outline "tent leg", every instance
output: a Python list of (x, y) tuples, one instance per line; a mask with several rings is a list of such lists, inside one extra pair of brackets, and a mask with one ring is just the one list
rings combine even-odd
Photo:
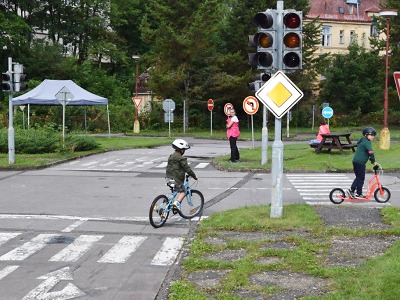
[(107, 104), (107, 113), (108, 125), (108, 129), (109, 137), (111, 137), (110, 124), (109, 110), (109, 106)]

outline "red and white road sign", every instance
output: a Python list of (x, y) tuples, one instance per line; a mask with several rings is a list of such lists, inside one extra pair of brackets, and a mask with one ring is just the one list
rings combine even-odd
[(211, 111), (213, 110), (214, 106), (214, 101), (211, 99), (209, 99), (207, 103), (208, 110)]
[(259, 104), (258, 100), (254, 97), (253, 96), (249, 96), (245, 98), (243, 102), (243, 108), (246, 113), (250, 115), (252, 115), (256, 113), (257, 112), (259, 108)]
[(228, 117), (230, 114), (230, 110), (234, 109), (232, 104), (230, 103), (226, 103), (224, 107), (224, 112)]
[(394, 72), (394, 79), (396, 86), (399, 98), (400, 100), (400, 72), (398, 71), (396, 72)]
[(142, 98), (132, 97), (132, 100), (136, 108), (139, 108), (140, 104), (141, 104)]

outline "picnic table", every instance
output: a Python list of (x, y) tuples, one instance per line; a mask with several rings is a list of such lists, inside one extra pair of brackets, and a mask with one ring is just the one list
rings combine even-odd
[(332, 149), (336, 149), (340, 151), (340, 154), (344, 154), (344, 150), (348, 150), (351, 149), (354, 153), (357, 146), (357, 144), (352, 143), (350, 137), (350, 133), (330, 133), (328, 134), (322, 134), (323, 139), (322, 139), (321, 143), (317, 144), (313, 144), (309, 146), (315, 148), (315, 152), (318, 153), (323, 149), (328, 149), (328, 152), (331, 152)]

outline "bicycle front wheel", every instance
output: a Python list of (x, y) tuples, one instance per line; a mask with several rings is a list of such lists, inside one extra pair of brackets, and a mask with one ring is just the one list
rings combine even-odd
[(153, 201), (150, 207), (149, 214), (149, 219), (150, 223), (154, 228), (158, 228), (163, 226), (166, 222), (168, 218), (169, 214), (169, 210), (167, 208), (169, 200), (168, 199), (165, 195), (158, 195)]
[(198, 215), (202, 212), (204, 205), (204, 197), (202, 193), (200, 191), (196, 190), (191, 190), (191, 195), (186, 195), (182, 201), (181, 204), (181, 208), (179, 211), (180, 216), (186, 219), (190, 219)]
[(376, 201), (380, 203), (384, 203), (388, 202), (391, 196), (391, 193), (388, 188), (384, 187), (381, 187), (382, 191), (382, 193), (381, 193), (379, 188), (376, 189), (374, 193), (374, 197)]

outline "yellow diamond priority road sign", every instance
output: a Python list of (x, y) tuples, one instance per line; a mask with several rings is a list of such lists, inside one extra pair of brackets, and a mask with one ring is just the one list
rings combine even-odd
[(256, 92), (256, 96), (277, 118), (281, 118), (301, 99), (304, 95), (302, 91), (281, 71), (277, 71), (273, 77), (269, 80)]

